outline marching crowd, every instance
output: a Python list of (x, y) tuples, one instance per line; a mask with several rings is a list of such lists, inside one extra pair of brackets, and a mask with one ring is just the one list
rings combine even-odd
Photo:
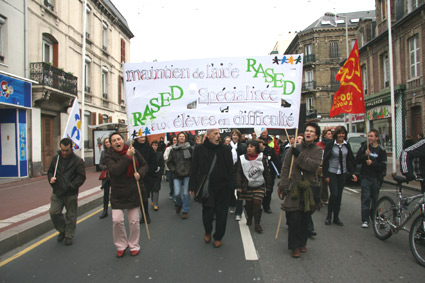
[[(360, 177), (361, 181), (361, 227), (367, 228), (377, 201), (382, 178), (386, 171), (387, 154), (379, 142), (379, 133), (375, 130), (369, 130), (366, 143), (362, 144), (358, 152), (353, 152), (347, 140), (347, 132), (344, 126), (322, 130), (316, 123), (308, 122), (303, 133), (281, 139), (269, 135), (265, 128), (258, 137), (254, 131), (248, 138), (237, 129), (233, 129), (229, 137), (221, 138), (219, 129), (208, 129), (206, 134), (197, 136), (192, 141), (184, 131), (170, 138), (166, 145), (163, 138), (149, 142), (145, 137), (139, 137), (132, 143), (126, 143), (122, 135), (116, 131), (104, 140), (100, 163), (102, 171), (102, 188), (104, 192), (104, 209), (100, 219), (108, 217), (108, 206), (110, 201), (112, 209), (113, 237), (119, 259), (129, 249), (132, 256), (139, 255), (140, 223), (151, 223), (148, 198), (154, 211), (159, 211), (159, 194), (163, 175), (169, 183), (169, 197), (174, 201), (175, 211), (183, 220), (190, 217), (190, 197), (202, 204), (202, 215), (205, 243), (213, 242), (214, 247), (221, 248), (229, 212), (234, 215), (236, 221), (241, 221), (243, 210), (246, 216), (246, 224), (260, 234), (263, 230), (261, 223), (262, 213), (271, 213), (271, 200), (275, 181), (278, 180), (276, 195), (283, 200), (281, 208), (285, 213), (288, 227), (288, 248), (295, 259), (307, 251), (307, 239), (316, 235), (311, 214), (326, 203), (328, 211), (324, 224), (343, 226), (340, 216), (343, 187), (347, 179), (357, 180), (355, 173), (356, 164), (361, 164)], [(60, 141), (60, 150), (53, 160), (47, 175), (53, 188), (50, 213), (54, 226), (59, 232), (58, 241), (71, 246), (75, 230), (78, 189), (85, 180), (84, 162), (72, 152), (72, 142), (66, 138)], [(126, 234), (124, 215), (126, 209), (130, 235)], [(67, 214), (61, 214), (64, 206)], [(142, 218), (138, 215), (142, 209)]]

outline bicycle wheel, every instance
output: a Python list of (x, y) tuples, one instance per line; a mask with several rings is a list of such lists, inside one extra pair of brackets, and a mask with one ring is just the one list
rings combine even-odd
[(397, 212), (395, 208), (395, 203), (391, 198), (387, 196), (383, 196), (378, 200), (374, 214), (373, 219), (373, 226), (376, 237), (381, 240), (385, 240), (389, 238), (393, 234), (392, 229), (392, 225), (396, 225), (395, 217)]
[(418, 262), (420, 264), (425, 267), (425, 217), (421, 214), (416, 217), (412, 224), (411, 229), (409, 235), (409, 242), (411, 251), (413, 255)]

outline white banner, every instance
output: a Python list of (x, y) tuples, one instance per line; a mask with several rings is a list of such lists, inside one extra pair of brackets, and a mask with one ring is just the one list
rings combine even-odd
[(301, 92), (303, 54), (291, 55), (208, 59), (164, 62), (142, 63), (128, 63), (123, 65), (124, 81), (129, 130), (133, 137), (137, 136), (171, 132), (216, 128), (294, 128), (298, 126)]
[(70, 112), (65, 131), (63, 135), (63, 138), (67, 138), (66, 137), (70, 138), (73, 142), (73, 146), (74, 150), (80, 149), (81, 147), (81, 122), (79, 109), (78, 100), (79, 99), (75, 98)]

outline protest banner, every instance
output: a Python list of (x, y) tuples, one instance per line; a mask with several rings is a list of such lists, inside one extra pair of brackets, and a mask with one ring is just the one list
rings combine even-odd
[(128, 63), (123, 65), (123, 69), (129, 132), (134, 137), (145, 135), (201, 129), (220, 128), (294, 128), (298, 127), (301, 92), (303, 54), (290, 55), (250, 57), (208, 59), (163, 62), (141, 63)]

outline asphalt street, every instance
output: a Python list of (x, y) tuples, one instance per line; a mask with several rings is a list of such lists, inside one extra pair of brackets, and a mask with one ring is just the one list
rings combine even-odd
[[(164, 180), (160, 196), (160, 209), (156, 212), (150, 209), (152, 222), (149, 226), (151, 239), (147, 239), (145, 227), (141, 225), (141, 254), (132, 258), (127, 251), (124, 258), (119, 259), (115, 257), (116, 250), (113, 244), (111, 216), (100, 221), (101, 207), (79, 218), (76, 235), (72, 247), (57, 243), (55, 231), (51, 231), (20, 248), (3, 255), (0, 264), (0, 282), (7, 282), (196, 282), (392, 282), (420, 282), (425, 274), (425, 269), (416, 263), (410, 251), (408, 243), (408, 233), (402, 232), (385, 241), (378, 240), (374, 235), (372, 227), (365, 229), (360, 227), (360, 187), (355, 184), (347, 184), (344, 194), (341, 215), (344, 226), (324, 225), (327, 210), (326, 206), (313, 215), (317, 236), (309, 240), (307, 247), (309, 251), (298, 259), (293, 259), (287, 249), (287, 230), (284, 219), (279, 232), (279, 238), (275, 240), (275, 236), (279, 215), (280, 200), (273, 195), (272, 206), (273, 214), (263, 214), (262, 225), (265, 233), (258, 234), (249, 228), (258, 260), (246, 260), (246, 247), (243, 243), (239, 222), (234, 221), (234, 214), (229, 214), (226, 234), (223, 240), (223, 246), (217, 249), (203, 241), (203, 230), (200, 205), (191, 200), (190, 219), (184, 220), (175, 214), (173, 202), (168, 197), (168, 184)], [(380, 193), (395, 197), (395, 187), (385, 183)]]

